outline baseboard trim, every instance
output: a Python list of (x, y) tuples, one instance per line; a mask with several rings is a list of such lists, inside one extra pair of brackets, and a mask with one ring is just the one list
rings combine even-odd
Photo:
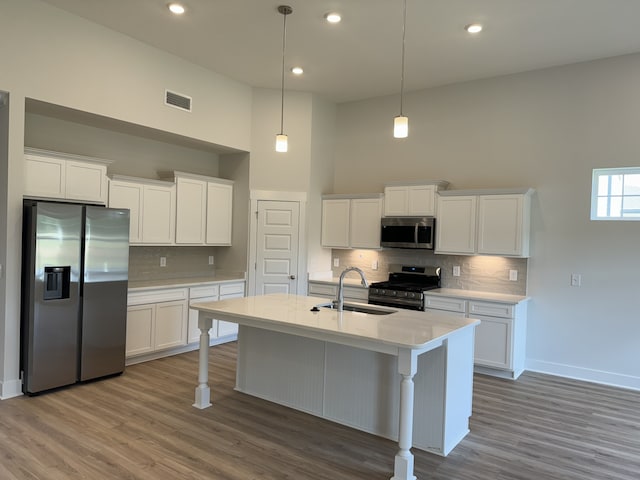
[(0, 382), (0, 400), (4, 400), (15, 397), (23, 395), (22, 388), (22, 383), (20, 379), (16, 379), (14, 380)]
[(526, 363), (526, 370), (547, 374), (595, 383), (622, 388), (633, 390), (640, 391), (640, 377), (609, 372), (544, 361), (528, 359)]

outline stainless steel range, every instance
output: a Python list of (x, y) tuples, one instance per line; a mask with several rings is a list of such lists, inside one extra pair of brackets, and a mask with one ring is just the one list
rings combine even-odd
[(440, 267), (428, 266), (390, 265), (389, 280), (370, 284), (368, 299), (368, 304), (405, 308), (415, 310), (424, 310), (424, 292), (440, 287)]

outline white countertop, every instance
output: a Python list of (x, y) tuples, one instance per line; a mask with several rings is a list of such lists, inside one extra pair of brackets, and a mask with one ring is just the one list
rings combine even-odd
[[(330, 277), (328, 278), (309, 278), (309, 282), (331, 285), (337, 286), (339, 283), (339, 277)], [(350, 287), (369, 288), (363, 286), (360, 278), (356, 276), (356, 278), (345, 277), (343, 284)]]
[(128, 282), (128, 287), (129, 291), (145, 290), (163, 288), (180, 288), (213, 284), (228, 283), (232, 282), (245, 281), (244, 274), (240, 273), (222, 273), (216, 272), (216, 275), (163, 279), (137, 280)]
[(369, 308), (395, 311), (388, 315), (377, 315), (345, 311), (341, 312), (321, 307), (318, 312), (310, 311), (314, 306), (328, 302), (326, 298), (280, 294), (267, 295), (239, 298), (214, 302), (201, 302), (193, 307), (218, 319), (230, 321), (244, 325), (314, 338), (324, 338), (337, 343), (349, 343), (349, 340), (363, 340), (394, 347), (428, 350), (437, 346), (447, 337), (460, 329), (471, 328), (480, 323), (479, 320), (457, 317), (445, 314), (363, 305)]
[(506, 294), (487, 292), (467, 290), (447, 288), (439, 288), (432, 290), (426, 291), (424, 295), (433, 296), (439, 296), (460, 298), (470, 300), (490, 301), (494, 302), (512, 304), (516, 304), (528, 300), (529, 296), (522, 296), (518, 295)]

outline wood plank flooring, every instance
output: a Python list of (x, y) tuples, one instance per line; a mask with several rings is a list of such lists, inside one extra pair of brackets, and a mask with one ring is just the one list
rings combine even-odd
[[(232, 391), (235, 383), (236, 345), (232, 343), (210, 349), (211, 383), (214, 407), (202, 411), (191, 407), (197, 376), (197, 351), (128, 367), (122, 376), (32, 397), (20, 397), (0, 402), (0, 480), (137, 479), (141, 480), (212, 479), (245, 480), (249, 479), (380, 480), (391, 478), (395, 443)], [(640, 393), (532, 373), (524, 373), (517, 382), (476, 375), (471, 433), (445, 458), (415, 450), (415, 472), (419, 480), (548, 480), (595, 479), (636, 480), (640, 477)]]

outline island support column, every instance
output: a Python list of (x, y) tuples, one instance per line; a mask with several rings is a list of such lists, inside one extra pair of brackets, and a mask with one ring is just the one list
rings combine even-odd
[(400, 349), (398, 357), (398, 370), (402, 377), (400, 392), (399, 431), (398, 439), (399, 449), (395, 457), (394, 468), (394, 475), (390, 480), (417, 480), (413, 473), (414, 469), (414, 457), (410, 450), (412, 446), (413, 436), (414, 390), (414, 385), (413, 378), (417, 371), (417, 354), (414, 350), (406, 349)]
[(209, 331), (212, 326), (212, 318), (204, 313), (200, 311), (198, 321), (198, 326), (201, 332), (200, 336), (199, 353), (198, 385), (195, 390), (195, 402), (193, 406), (199, 409), (207, 408), (211, 406), (210, 399), (210, 388), (208, 384), (208, 358), (210, 338)]

